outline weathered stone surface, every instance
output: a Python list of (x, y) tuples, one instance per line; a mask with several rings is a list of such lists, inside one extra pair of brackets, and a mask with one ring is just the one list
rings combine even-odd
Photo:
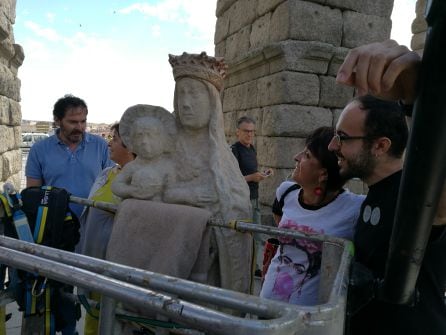
[[(243, 219), (251, 216), (248, 186), (242, 175), (236, 160), (225, 141), (221, 100), (222, 71), (225, 66), (220, 60), (204, 55), (183, 53), (182, 55), (169, 57), (175, 80), (174, 115), (159, 106), (137, 105), (127, 109), (120, 121), (120, 134), (128, 149), (137, 154), (136, 159), (125, 165), (112, 184), (112, 192), (124, 199), (135, 199), (161, 201), (166, 203), (187, 205), (207, 209), (212, 216), (226, 222), (235, 219)], [(217, 270), (210, 275), (227, 288), (243, 292), (249, 292), (252, 236), (248, 234), (230, 233), (217, 230), (212, 233), (216, 240), (231, 246), (230, 250), (212, 241), (212, 248), (217, 251), (221, 265), (223, 260), (232, 259), (231, 264), (225, 265), (225, 271), (218, 271), (218, 260), (214, 258), (209, 267)], [(112, 234), (110, 240), (108, 251), (113, 250), (117, 253), (107, 252), (107, 259), (114, 260), (120, 253), (116, 251), (121, 238)]]
[(424, 17), (418, 16), (417, 16), (412, 23), (411, 28), (412, 33), (415, 34), (425, 32), (427, 29), (427, 23)]
[(227, 38), (226, 43), (225, 58), (227, 62), (230, 62), (241, 57), (248, 52), (250, 43), (251, 26), (246, 26), (241, 29), (234, 34)]
[(247, 65), (247, 68), (240, 68), (240, 71), (234, 72), (227, 78), (226, 83), (227, 88), (245, 83), (266, 76), (270, 74), (270, 64), (266, 61), (262, 60), (257, 63), (250, 65), (246, 61), (243, 65)]
[(6, 16), (7, 19), (13, 24), (15, 23), (16, 11), (16, 0), (3, 0), (1, 1), (0, 2), (0, 16)]
[(0, 94), (17, 101), (20, 101), (20, 80), (14, 76), (10, 69), (4, 65), (0, 64)]
[(338, 48), (334, 48), (334, 51), (333, 56), (330, 62), (328, 72), (327, 74), (336, 77), (338, 71), (350, 49), (345, 48), (341, 47), (336, 47)]
[(329, 62), (333, 55), (333, 50), (338, 50), (330, 45), (325, 43), (313, 42), (291, 41), (285, 41), (272, 44), (266, 47), (261, 51), (258, 50), (247, 53), (245, 58), (236, 62), (229, 64), (228, 75), (224, 86), (228, 88), (259, 78), (278, 72), (287, 71), (326, 74)]
[(325, 2), (327, 6), (334, 7), (344, 9), (348, 9), (365, 14), (374, 15), (384, 17), (388, 17), (391, 15), (393, 6), (393, 0), (372, 0), (374, 1), (366, 0), (326, 0)]
[(289, 0), (259, 0), (258, 2), (257, 11), (257, 15), (260, 16), (264, 15), (266, 13), (274, 10), (277, 6), (283, 2), (287, 1)]
[(291, 39), (306, 41), (318, 41), (328, 43), (336, 46), (340, 45), (342, 37), (342, 16), (341, 11), (337, 9), (333, 9), (313, 3), (302, 1), (287, 1), (278, 6), (272, 15), (271, 22), (270, 40), (273, 42)]
[(229, 34), (229, 13), (227, 12), (221, 16), (217, 19), (215, 32), (214, 35), (214, 44), (218, 44), (219, 43), (226, 38)]
[(13, 127), (8, 126), (4, 125), (0, 125), (0, 154), (12, 149), (15, 147), (14, 132)]
[(305, 141), (303, 138), (281, 137), (267, 137), (259, 136), (257, 139), (257, 156), (259, 165), (268, 166), (274, 168), (286, 168), (290, 169), (294, 167), (295, 163), (293, 159), (294, 155), (303, 149), (305, 145)]
[(223, 40), (223, 41), (215, 45), (215, 56), (218, 57), (225, 57), (226, 51), (226, 40)]
[(333, 122), (333, 116), (331, 110), (318, 107), (309, 106), (289, 105), (282, 104), (280, 105), (264, 107), (263, 112), (263, 121), (261, 131), (262, 136), (300, 137), (305, 138), (312, 130), (322, 126), (332, 126)]
[(21, 155), (21, 151), (17, 149), (5, 152), (2, 156), (3, 162), (3, 175), (4, 179), (7, 179), (8, 177), (21, 171), (22, 160)]
[(21, 111), (19, 103), (13, 100), (11, 100), (3, 96), (0, 96), (0, 124), (6, 125), (19, 126), (21, 123)]
[(16, 148), (20, 148), (20, 146), (22, 142), (22, 137), (21, 126), (16, 126), (12, 127), (15, 129), (13, 130), (14, 136), (14, 140), (15, 146), (14, 144), (14, 149)]
[(334, 77), (328, 76), (320, 76), (319, 78), (320, 80), (321, 90), (319, 106), (326, 107), (344, 107), (349, 100), (353, 97), (354, 93), (354, 88), (343, 85), (337, 84)]
[(334, 47), (330, 44), (318, 42), (296, 41), (287, 41), (278, 43), (273, 47), (280, 48), (281, 56), (271, 59), (271, 64), (270, 69), (271, 73), (287, 70), (299, 72), (325, 74), (327, 71), (328, 65), (333, 55)]
[[(279, 168), (272, 169), (274, 170), (274, 174), (266, 179), (259, 183), (259, 202), (268, 206), (271, 206), (275, 198), (276, 192), (277, 187), (290, 176), (295, 167), (287, 169)], [(263, 220), (262, 223), (263, 225)]]
[(10, 39), (7, 38), (3, 40), (0, 40), (0, 62), (6, 66), (10, 65), (9, 64), (9, 60), (14, 57), (15, 52), (14, 47), (14, 45), (12, 44)]
[(0, 96), (0, 124), (4, 125), (8, 125), (10, 121), (10, 105), (9, 101), (6, 97)]
[(235, 132), (237, 116), (237, 112), (235, 111), (228, 111), (223, 114), (224, 122), (224, 130), (228, 143), (234, 143), (233, 139)]
[(252, 25), (252, 28), (250, 38), (250, 49), (253, 49), (265, 46), (269, 43), (269, 34), (271, 14), (272, 13), (268, 13), (257, 19)]
[(3, 40), (11, 36), (11, 25), (9, 21), (6, 16), (2, 15), (1, 14), (3, 13), (0, 13), (0, 40)]
[[(301, 73), (284, 71), (279, 73), (273, 74), (267, 77), (260, 78), (258, 81), (258, 102), (256, 106), (263, 106), (274, 105), (284, 103), (295, 103), (303, 105), (317, 105), (319, 101), (319, 93), (320, 91), (318, 75), (310, 74), (305, 74)], [(305, 83), (305, 85), (301, 85), (301, 83)]]
[(249, 25), (255, 21), (257, 12), (256, 10), (257, 4), (257, 0), (239, 0), (232, 4), (228, 11), (229, 13), (229, 34), (233, 34), (242, 28), (244, 28)]
[(216, 14), (219, 18), (223, 13), (223, 12), (227, 11), (234, 3), (238, 1), (239, 0), (218, 0), (217, 3), (216, 12)]
[(425, 14), (426, 4), (427, 0), (417, 0), (416, 3), (415, 11), (417, 16), (424, 16)]
[(19, 103), (13, 100), (10, 100), (10, 110), (9, 114), (10, 118), (9, 120), (9, 124), (13, 126), (20, 126), (21, 124), (22, 115), (21, 112), (21, 107)]
[(15, 14), (16, 0), (1, 0), (0, 3), (0, 185), (6, 180), (14, 183), (18, 190), (20, 186), (20, 181), (21, 157), (19, 148), (21, 141), (21, 117), (20, 106), (18, 102), (20, 99), (20, 81), (17, 77), (17, 69), (22, 64), (24, 56), (22, 48), (14, 43), (14, 39), (12, 25), (15, 21)]
[(422, 32), (412, 36), (411, 45), (412, 50), (419, 50), (424, 48), (426, 36), (426, 32)]
[(391, 23), (390, 18), (371, 15), (367, 15), (350, 11), (345, 11), (343, 14), (344, 25), (343, 30), (342, 46), (348, 48), (352, 48), (369, 43), (382, 41), (390, 37)]
[(237, 110), (248, 109), (258, 107), (257, 101), (258, 89), (257, 81), (251, 81), (246, 83), (226, 89), (225, 94), (225, 98), (223, 102), (223, 112)]

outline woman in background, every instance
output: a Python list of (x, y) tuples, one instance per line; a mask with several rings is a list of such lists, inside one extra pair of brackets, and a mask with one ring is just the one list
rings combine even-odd
[[(88, 256), (105, 259), (106, 251), (113, 225), (114, 213), (92, 207), (87, 207), (82, 214), (80, 220), (81, 228), (80, 230), (81, 238), (76, 250), (80, 253)], [(111, 126), (112, 139), (108, 142), (110, 157), (117, 165), (104, 169), (97, 178), (90, 191), (89, 198), (90, 200), (106, 202), (116, 204), (120, 203), (120, 198), (113, 194), (111, 190), (111, 184), (124, 166), (135, 158), (134, 154), (128, 150), (122, 141), (119, 132), (119, 122)], [(98, 309), (92, 308), (90, 312), (93, 315), (87, 314), (85, 320), (84, 335), (90, 335), (97, 334), (98, 330), (98, 322), (97, 318), (99, 314)], [(100, 294), (93, 292), (83, 292), (81, 293), (96, 301), (100, 301)]]

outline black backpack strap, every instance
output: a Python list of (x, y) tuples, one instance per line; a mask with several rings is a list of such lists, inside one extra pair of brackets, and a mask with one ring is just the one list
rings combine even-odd
[(295, 190), (300, 189), (300, 185), (297, 184), (293, 184), (285, 190), (285, 191), (280, 198), (278, 201), (276, 197), (272, 206), (272, 212), (277, 215), (280, 216), (284, 215), (282, 209), (284, 205), (284, 200), (287, 195), (291, 192)]

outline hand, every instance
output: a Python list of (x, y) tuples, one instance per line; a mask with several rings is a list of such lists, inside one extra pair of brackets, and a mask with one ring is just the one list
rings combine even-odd
[(416, 97), (416, 84), (420, 62), (420, 58), (418, 54), (392, 40), (388, 40), (381, 43), (374, 43), (358, 47), (350, 51), (340, 68), (336, 77), (337, 82), (343, 84), (357, 88), (360, 95), (364, 95), (369, 93), (380, 98), (390, 100), (402, 100), (407, 104), (412, 103)]
[(255, 173), (245, 176), (245, 180), (249, 182), (257, 182), (257, 183), (265, 179), (265, 176), (260, 172), (255, 172)]
[(269, 169), (266, 169), (262, 171), (262, 175), (265, 177), (269, 177), (269, 176), (273, 175), (273, 170), (271, 168), (267, 168)]

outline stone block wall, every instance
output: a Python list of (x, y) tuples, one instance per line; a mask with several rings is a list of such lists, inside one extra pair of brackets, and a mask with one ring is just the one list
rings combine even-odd
[[(268, 207), (274, 199), (274, 190), (291, 172), (295, 165), (292, 157), (304, 147), (304, 138), (316, 127), (334, 125), (341, 110), (353, 96), (353, 89), (335, 84), (336, 73), (348, 50), (359, 45), (389, 38), (391, 29), (392, 0), (252, 0), (218, 0), (217, 5), (217, 22), (215, 36), (215, 55), (225, 57), (229, 66), (223, 99), (226, 132), (229, 142), (233, 142), (237, 117), (248, 114), (257, 121), (256, 147), (260, 166), (274, 168), (275, 175), (260, 183), (260, 203)], [(364, 186), (357, 180), (348, 186), (355, 191), (364, 192)]]
[(427, 0), (417, 0), (415, 11), (416, 13), (416, 17), (413, 22), (411, 28), (413, 34), (411, 42), (411, 49), (418, 52), (420, 54), (422, 54), (424, 47), (426, 35), (427, 28), (427, 24), (424, 16)]
[(1, 0), (0, 3), (0, 191), (3, 191), (3, 183), (6, 181), (12, 182), (18, 190), (20, 186), (20, 178), (21, 164), (22, 160), (20, 147), (21, 141), (21, 128), (20, 89), (21, 83), (17, 76), (18, 69), (21, 65), (24, 59), (24, 55), (22, 47), (14, 43), (13, 26), (15, 19), (16, 0)]

